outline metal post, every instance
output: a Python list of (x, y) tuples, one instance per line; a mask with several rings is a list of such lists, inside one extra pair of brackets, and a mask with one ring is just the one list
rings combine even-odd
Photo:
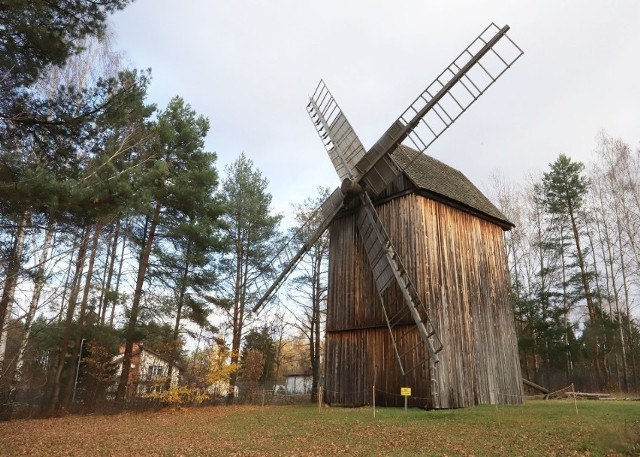
[(408, 396), (404, 396), (404, 411), (406, 416), (408, 413), (407, 405), (408, 403)]
[(78, 359), (77, 368), (75, 377), (74, 384), (72, 399), (72, 403), (76, 402), (75, 401), (77, 386), (78, 379), (79, 375), (79, 371), (81, 362), (83, 345), (85, 341), (85, 339), (83, 338), (80, 345)]

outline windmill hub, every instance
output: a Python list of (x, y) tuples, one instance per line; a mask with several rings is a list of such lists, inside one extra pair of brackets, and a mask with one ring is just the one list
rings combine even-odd
[(364, 193), (364, 188), (356, 181), (349, 178), (345, 178), (342, 183), (340, 189), (343, 194), (346, 197), (356, 196)]

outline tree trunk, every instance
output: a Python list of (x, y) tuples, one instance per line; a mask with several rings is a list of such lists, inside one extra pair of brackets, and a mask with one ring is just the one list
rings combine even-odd
[[(593, 259), (593, 270), (594, 274), (597, 300), (597, 308), (599, 316), (599, 322), (604, 334), (601, 337), (602, 351), (602, 364), (604, 372), (604, 381), (606, 388), (611, 388), (611, 374), (608, 360), (606, 356), (609, 345), (610, 346), (607, 335), (604, 331), (604, 325), (602, 311), (603, 308), (602, 303), (602, 295), (600, 287), (599, 274), (595, 254), (595, 249), (593, 241), (592, 232), (588, 224), (586, 214), (581, 215), (585, 221), (586, 233)], [(611, 316), (611, 307), (609, 301), (609, 310)]]
[[(626, 360), (624, 334), (620, 319), (620, 300), (614, 267), (614, 258), (609, 227), (607, 223), (606, 217), (603, 213), (602, 218), (603, 229), (599, 230), (601, 241), (601, 247), (603, 259), (605, 264), (606, 280), (606, 285), (609, 296), (613, 295), (615, 307), (615, 313), (620, 332), (620, 340), (622, 356), (621, 364), (616, 357), (616, 378), (620, 385), (620, 379), (619, 368), (622, 364), (622, 388), (628, 393), (628, 378)], [(600, 206), (604, 208), (604, 202), (600, 198)], [(622, 255), (619, 262), (624, 263)], [(612, 312), (610, 307), (610, 313), (613, 317), (614, 312)], [(622, 235), (619, 231), (618, 236)], [(623, 281), (625, 280), (623, 272)]]
[(103, 291), (104, 291), (104, 297), (103, 297), (100, 315), (100, 324), (105, 325), (106, 313), (109, 305), (113, 298), (111, 296), (111, 285), (114, 269), (121, 223), (119, 216), (115, 223), (114, 232), (111, 241), (107, 276)]
[(322, 253), (316, 252), (312, 273), (312, 307), (312, 315), (310, 333), (310, 351), (312, 375), (311, 402), (318, 402), (318, 392), (320, 377), (320, 332), (322, 291), (321, 283)]
[[(166, 391), (171, 388), (171, 384), (174, 366), (178, 358), (178, 352), (179, 332), (183, 306), (187, 287), (186, 283), (189, 272), (190, 265), (188, 260), (181, 275), (180, 288), (177, 304), (176, 317), (172, 337), (172, 353), (167, 372), (167, 381), (165, 387)], [(191, 248), (190, 250), (190, 242), (187, 246), (186, 254), (186, 258), (189, 259)]]
[[(543, 234), (542, 223), (539, 212), (536, 221), (537, 241), (539, 253), (540, 289), (541, 293), (546, 295), (547, 289), (547, 278), (544, 248), (545, 240)], [(540, 375), (539, 371), (540, 367), (538, 359), (539, 350), (538, 333), (534, 328), (532, 332), (534, 336), (533, 347), (534, 370), (536, 382)], [(542, 295), (538, 298), (538, 306), (546, 308), (546, 304), (542, 303), (544, 296)], [(534, 313), (531, 320), (532, 324), (534, 323), (536, 318)]]
[[(239, 361), (241, 341), (244, 324), (246, 278), (247, 277), (246, 270), (248, 267), (245, 257), (245, 253), (244, 238), (241, 230), (238, 230), (236, 240), (236, 274), (234, 290), (234, 301), (233, 306), (232, 327), (231, 364), (238, 365)], [(234, 371), (230, 377), (230, 388), (227, 399), (229, 403), (233, 400), (235, 388), (237, 384), (238, 372)]]
[(65, 399), (62, 391), (62, 382), (63, 372), (69, 358), (69, 346), (72, 340), (73, 320), (83, 272), (85, 259), (90, 236), (90, 231), (88, 225), (83, 231), (76, 261), (74, 277), (72, 281), (72, 286), (69, 297), (64, 325), (64, 332), (61, 344), (59, 348), (59, 355), (55, 368), (50, 405), (50, 411), (55, 412), (59, 410), (61, 406), (61, 399)]
[(143, 290), (144, 283), (155, 236), (155, 232), (158, 224), (162, 204), (157, 202), (152, 216), (149, 222), (148, 232), (146, 235), (146, 240), (141, 251), (135, 289), (131, 307), (130, 316), (126, 331), (126, 341), (122, 364), (122, 370), (116, 395), (116, 402), (122, 402), (132, 393), (128, 393), (129, 376), (131, 367), (131, 359), (134, 341), (136, 334), (136, 327)]
[(7, 266), (6, 271), (3, 291), (0, 300), (0, 374), (4, 372), (3, 368), (6, 348), (6, 341), (8, 329), (8, 323), (10, 319), (16, 285), (21, 268), (22, 256), (26, 229), (26, 225), (30, 217), (29, 213), (25, 212), (21, 216), (17, 224), (14, 239)]
[[(565, 357), (566, 381), (567, 385), (571, 382), (571, 378), (573, 367), (572, 359), (569, 344), (569, 334), (570, 332), (568, 294), (567, 287), (565, 252), (564, 247), (563, 246), (561, 249), (561, 262), (563, 297), (563, 322), (564, 330), (563, 335), (564, 343), (566, 347), (565, 352)], [(561, 240), (563, 240), (563, 236), (561, 234)]]
[[(57, 317), (57, 322), (60, 327), (62, 324), (63, 317), (65, 313), (65, 301), (67, 297), (67, 294), (70, 288), (69, 285), (71, 276), (71, 272), (73, 268), (74, 262), (74, 254), (76, 254), (75, 249), (72, 249), (65, 275), (65, 279), (61, 298), (60, 299), (60, 306)], [(78, 241), (77, 237), (74, 237), (71, 244), (74, 248)]]
[(121, 280), (126, 244), (127, 237), (126, 236), (127, 225), (125, 227), (125, 231), (122, 237), (122, 246), (120, 255), (118, 273), (116, 279), (116, 283), (111, 300), (111, 311), (110, 316), (109, 325), (112, 329), (114, 327), (114, 323), (115, 309), (118, 301), (119, 293), (119, 288)]
[[(89, 259), (88, 269), (86, 274), (82, 300), (78, 317), (74, 347), (81, 347), (89, 295), (92, 279), (100, 232), (103, 226), (101, 221), (98, 221), (95, 226)], [(74, 387), (75, 376), (69, 376), (67, 380), (67, 385), (65, 391), (66, 397), (62, 399), (64, 403), (68, 403), (71, 399), (70, 397)], [(76, 350), (70, 357), (73, 367), (78, 367), (78, 359), (82, 355)]]
[(0, 406), (0, 420), (10, 420), (12, 415), (17, 389), (22, 379), (22, 369), (24, 365), (24, 358), (31, 331), (32, 323), (38, 308), (41, 293), (45, 283), (44, 274), (54, 229), (51, 225), (45, 232), (42, 251), (37, 270), (34, 276), (34, 290), (28, 310), (25, 317), (24, 332), (21, 338), (17, 355), (15, 367), (10, 378), (11, 379), (6, 397), (7, 401), (4, 403), (4, 407)]
[[(634, 335), (631, 331), (631, 316), (629, 306), (629, 289), (627, 280), (626, 263), (624, 255), (625, 251), (622, 244), (622, 229), (619, 218), (617, 218), (618, 234), (618, 246), (620, 258), (620, 264), (622, 275), (624, 298), (627, 314), (627, 320), (629, 324), (629, 335)], [(622, 348), (622, 358), (625, 387), (625, 391), (629, 392), (628, 370), (626, 348), (622, 319), (618, 300), (616, 297), (617, 309), (617, 316)], [(634, 383), (637, 388), (636, 375), (634, 345), (630, 344), (632, 366)]]
[[(601, 314), (594, 303), (587, 276), (584, 258), (581, 247), (579, 233), (573, 208), (569, 201), (568, 208), (574, 239), (578, 261), (578, 265), (581, 273), (581, 278), (588, 310), (589, 317), (592, 325), (599, 326)], [(598, 384), (597, 388), (602, 388), (603, 376), (603, 371), (601, 351), (600, 347), (601, 343), (601, 336), (597, 334), (592, 345), (594, 367), (596, 371), (596, 375)]]

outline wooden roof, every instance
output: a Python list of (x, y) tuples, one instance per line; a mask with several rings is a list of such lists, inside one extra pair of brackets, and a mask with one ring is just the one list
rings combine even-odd
[(395, 163), (402, 169), (411, 182), (428, 196), (477, 215), (498, 224), (507, 230), (515, 226), (463, 173), (426, 154), (421, 154), (410, 164), (410, 158), (417, 152), (401, 144), (391, 156)]

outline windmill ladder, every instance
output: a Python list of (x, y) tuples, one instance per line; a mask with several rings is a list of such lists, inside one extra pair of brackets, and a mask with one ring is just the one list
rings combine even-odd
[[(391, 336), (395, 353), (399, 363), (401, 370), (404, 375), (416, 368), (419, 364), (409, 369), (403, 363), (403, 356), (416, 349), (416, 345), (403, 353), (399, 352), (399, 345), (393, 332), (393, 328), (397, 326), (398, 322), (395, 318), (390, 319), (383, 299), (381, 294), (391, 282), (386, 280), (382, 285), (378, 279), (389, 275), (389, 269), (397, 282), (403, 295), (405, 303), (414, 321), (420, 335), (422, 343), (426, 344), (429, 354), (429, 363), (431, 382), (431, 391), (434, 409), (439, 406), (439, 400), (440, 384), (438, 371), (439, 367), (439, 353), (444, 348), (428, 316), (426, 308), (422, 302), (399, 257), (379, 219), (373, 215), (378, 214), (366, 191), (360, 197), (363, 206), (367, 207), (365, 219), (360, 221), (362, 228), (366, 228), (365, 232), (372, 230), (381, 245), (384, 246), (385, 268), (375, 279), (384, 314)], [(371, 264), (377, 263), (370, 249), (366, 249)], [(378, 258), (378, 262), (384, 259)]]

